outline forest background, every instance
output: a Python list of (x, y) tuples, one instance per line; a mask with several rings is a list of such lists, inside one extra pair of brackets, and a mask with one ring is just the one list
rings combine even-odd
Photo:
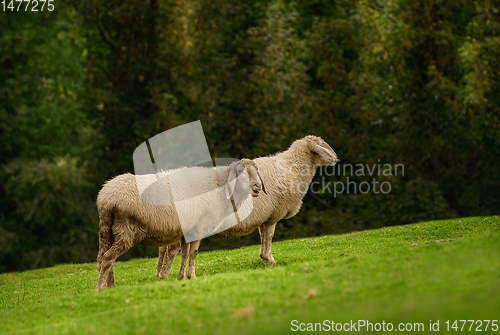
[[(500, 56), (500, 7), (497, 1), (378, 0), (343, 1), (321, 0), (285, 1), (133, 0), (53, 1), (54, 9), (35, 12), (3, 10), (0, 19), (0, 272), (49, 266), (57, 263), (93, 261), (97, 255), (98, 217), (95, 205), (96, 195), (105, 180), (125, 172), (133, 172), (132, 152), (139, 144), (158, 133), (200, 119), (213, 157), (258, 157), (286, 149), (293, 140), (312, 133), (324, 138), (340, 156), (340, 173), (333, 175), (332, 167), (318, 171), (316, 189), (308, 191), (300, 214), (278, 224), (275, 240), (340, 233), (427, 220), (500, 213)], [(388, 182), (391, 192), (333, 193), (334, 182), (348, 182)], [(341, 168), (345, 165), (403, 164), (405, 175), (360, 175)], [(205, 240), (201, 250), (236, 247), (258, 243), (257, 232), (243, 238), (222, 241)], [(121, 258), (154, 255), (158, 249), (136, 247)]]

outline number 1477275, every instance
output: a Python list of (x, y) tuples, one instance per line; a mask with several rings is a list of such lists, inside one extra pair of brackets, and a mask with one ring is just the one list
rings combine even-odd
[(53, 11), (55, 8), (53, 2), (55, 0), (1, 0), (0, 4), (3, 11), (45, 11), (43, 10)]

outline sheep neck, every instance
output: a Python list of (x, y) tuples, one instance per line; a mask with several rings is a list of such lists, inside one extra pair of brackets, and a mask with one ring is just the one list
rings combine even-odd
[[(300, 179), (300, 182), (310, 185), (315, 174), (317, 169), (317, 166), (311, 163), (310, 153), (302, 147), (292, 147), (284, 152), (283, 152), (275, 157), (279, 159), (277, 160), (282, 160), (286, 162), (287, 167), (291, 173)], [(308, 191), (306, 190), (304, 194)]]

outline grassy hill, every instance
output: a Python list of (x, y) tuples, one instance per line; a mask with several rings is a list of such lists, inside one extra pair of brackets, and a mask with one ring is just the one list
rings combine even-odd
[[(495, 216), (427, 222), (334, 236), (326, 236), (273, 243), (273, 254), (278, 264), (269, 266), (260, 260), (258, 246), (233, 250), (202, 253), (197, 258), (197, 280), (179, 282), (175, 279), (179, 266), (180, 257), (176, 258), (170, 280), (160, 280), (155, 277), (157, 259), (138, 259), (126, 262), (117, 262), (115, 269), (116, 288), (95, 292), (97, 273), (95, 263), (63, 265), (20, 273), (0, 274), (0, 333), (67, 334), (108, 334), (147, 333), (156, 334), (268, 334), (295, 333), (291, 329), (312, 327), (326, 324), (364, 320), (373, 324), (392, 323), (394, 332), (401, 322), (406, 329), (421, 327), (429, 333), (430, 321), (439, 323), (440, 331), (447, 331), (446, 320), (453, 327), (453, 320), (496, 320), (500, 329), (500, 217)], [(487, 321), (465, 324), (463, 331), (482, 329), (484, 334)], [(487, 333), (500, 333), (490, 321)], [(459, 321), (456, 325), (460, 332), (463, 323)]]

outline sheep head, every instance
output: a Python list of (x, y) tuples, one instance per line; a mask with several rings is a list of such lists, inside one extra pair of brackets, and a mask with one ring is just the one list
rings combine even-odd
[(307, 142), (307, 146), (311, 154), (311, 159), (314, 166), (318, 166), (335, 165), (339, 160), (338, 156), (332, 148), (321, 138), (313, 135), (309, 135), (304, 138)]
[(242, 159), (242, 160), (232, 163), (229, 168), (229, 175), (226, 186), (226, 196), (228, 200), (232, 196), (237, 198), (246, 197), (249, 193), (254, 197), (259, 196), (261, 189), (266, 195), (267, 193), (265, 187), (255, 162), (249, 159)]

